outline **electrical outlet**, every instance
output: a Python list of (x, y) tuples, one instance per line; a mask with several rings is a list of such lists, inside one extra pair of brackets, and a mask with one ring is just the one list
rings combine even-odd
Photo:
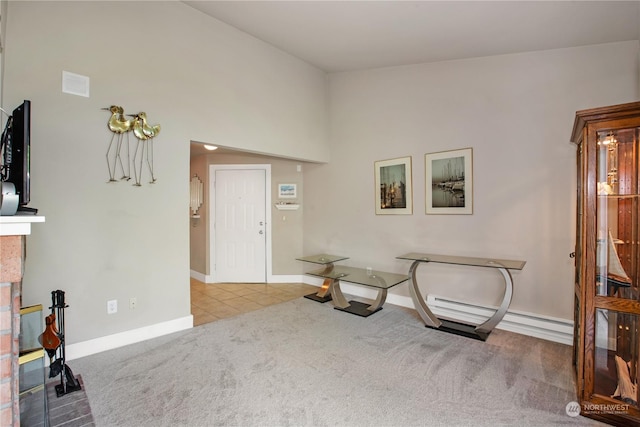
[(117, 313), (118, 308), (117, 301), (118, 300), (110, 300), (108, 301), (107, 302), (107, 312), (108, 314), (112, 314)]
[(129, 303), (129, 309), (131, 310), (135, 310), (137, 306), (137, 299), (135, 297), (131, 297)]

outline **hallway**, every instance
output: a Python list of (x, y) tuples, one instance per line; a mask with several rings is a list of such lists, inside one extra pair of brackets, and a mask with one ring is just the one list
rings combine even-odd
[(200, 325), (262, 308), (301, 297), (307, 294), (317, 292), (319, 287), (298, 283), (279, 283), (273, 284), (251, 283), (226, 283), (206, 284), (191, 277), (191, 312), (194, 318), (194, 326)]

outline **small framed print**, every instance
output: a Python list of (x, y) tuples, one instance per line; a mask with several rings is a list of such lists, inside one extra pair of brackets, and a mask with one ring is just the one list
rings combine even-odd
[(397, 214), (412, 215), (412, 180), (411, 157), (400, 158), (380, 161), (376, 161), (374, 166), (375, 176), (376, 208), (375, 213), (381, 215), (392, 215)]
[(473, 196), (472, 161), (472, 148), (425, 154), (425, 191), (426, 214), (472, 214)]
[(297, 185), (295, 184), (278, 184), (278, 198), (296, 198), (297, 196)]

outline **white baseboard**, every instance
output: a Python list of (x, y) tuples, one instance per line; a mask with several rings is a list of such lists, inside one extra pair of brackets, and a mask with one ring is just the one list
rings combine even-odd
[(267, 283), (304, 283), (303, 280), (303, 276), (301, 275), (272, 275), (267, 278)]
[(204, 283), (210, 283), (209, 280), (211, 280), (208, 276), (204, 274), (194, 270), (190, 270), (190, 277)]
[[(65, 350), (66, 360), (71, 360), (87, 356), (109, 350), (143, 341), (183, 330), (189, 329), (193, 327), (193, 316), (191, 315), (185, 317), (140, 328), (82, 342), (67, 345)], [(280, 275), (278, 276), (271, 276), (269, 283), (302, 283), (302, 275)], [(207, 276), (194, 270), (190, 270), (190, 276), (204, 283), (212, 283), (211, 279)]]
[[(267, 278), (267, 283), (303, 283), (303, 275), (269, 275)], [(194, 270), (190, 270), (190, 277), (195, 279), (204, 283), (215, 283), (212, 276), (204, 274)]]
[(176, 332), (183, 330), (189, 329), (193, 327), (193, 315), (188, 316), (136, 329), (110, 335), (82, 342), (67, 345), (65, 349), (66, 360), (71, 360), (87, 356), (109, 350)]
[[(510, 310), (495, 328), (573, 346), (573, 321), (514, 310)], [(489, 307), (471, 304), (437, 296), (429, 295), (426, 300), (429, 307), (435, 315), (474, 324), (480, 324), (494, 314), (497, 307)], [(369, 299), (376, 299), (377, 291), (359, 286), (341, 282), (341, 290), (346, 294)], [(413, 309), (416, 309), (410, 296), (402, 296), (388, 293), (386, 303)], [(317, 286), (322, 285), (322, 280), (314, 277), (304, 277), (305, 283)]]
[[(193, 328), (193, 315), (185, 317), (78, 343), (71, 344), (66, 347), (66, 359), (71, 360), (83, 357), (176, 332)], [(503, 319), (495, 328), (569, 345), (573, 345), (573, 322), (569, 320), (556, 318), (529, 313), (509, 310)], [(445, 317), (476, 324), (482, 323), (494, 313), (496, 308), (471, 304), (431, 295), (427, 299), (427, 303), (435, 315)], [(322, 279), (309, 276), (289, 275), (271, 276), (269, 283), (304, 283), (320, 287), (324, 283)], [(345, 294), (368, 299), (375, 299), (377, 292), (371, 289), (341, 282), (341, 289)], [(386, 303), (414, 309), (414, 305), (411, 297), (392, 294), (388, 294)], [(201, 273), (191, 271), (192, 277), (197, 278), (193, 275)]]

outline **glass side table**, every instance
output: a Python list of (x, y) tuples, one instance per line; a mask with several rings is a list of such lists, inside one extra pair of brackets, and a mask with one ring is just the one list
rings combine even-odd
[(334, 263), (348, 259), (347, 257), (325, 254), (319, 254), (315, 255), (298, 258), (296, 260), (310, 263), (323, 265), (324, 269), (319, 271), (326, 275), (322, 275), (306, 273), (315, 276), (323, 277), (324, 279), (323, 283), (320, 289), (317, 293), (305, 295), (305, 298), (323, 303), (332, 300), (332, 296), (331, 291), (337, 279), (332, 277), (331, 278), (331, 273), (334, 269)]
[[(343, 266), (335, 266), (331, 271), (321, 270), (306, 273), (313, 276), (321, 277), (332, 281), (331, 292), (333, 302), (335, 309), (357, 315), (363, 317), (367, 317), (382, 309), (382, 306), (386, 300), (387, 292), (388, 289), (404, 282), (410, 278), (406, 275), (383, 272), (367, 269)], [(377, 298), (372, 304), (368, 304), (358, 301), (347, 301), (342, 292), (340, 286), (340, 281), (361, 285), (377, 289)]]
[[(491, 332), (502, 319), (506, 313), (511, 302), (513, 291), (513, 280), (509, 270), (522, 270), (526, 262), (524, 261), (468, 257), (419, 253), (409, 253), (395, 258), (413, 261), (409, 270), (410, 284), (409, 288), (416, 310), (423, 319), (425, 326), (464, 336), (485, 341)], [(427, 295), (421, 295), (416, 278), (416, 271), (419, 264), (430, 263), (436, 263), (479, 267), (496, 268), (502, 275), (505, 282), (505, 290), (501, 304), (494, 314), (490, 318), (480, 325), (474, 325), (447, 319), (439, 319), (429, 308), (426, 302)]]

